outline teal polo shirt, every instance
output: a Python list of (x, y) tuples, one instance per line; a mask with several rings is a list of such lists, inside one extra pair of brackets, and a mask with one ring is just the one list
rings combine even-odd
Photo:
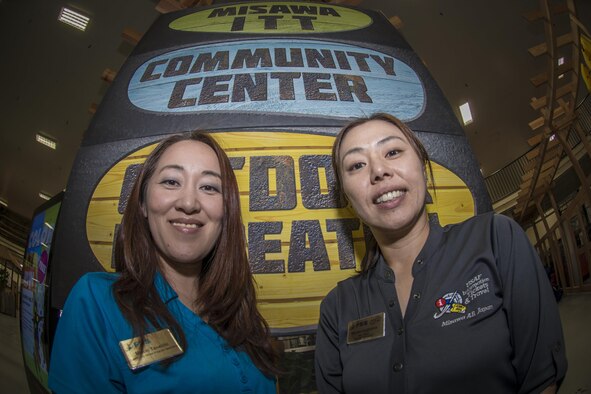
[(275, 393), (275, 381), (258, 370), (246, 353), (230, 347), (225, 340), (199, 317), (181, 303), (176, 293), (158, 273), (154, 283), (161, 298), (182, 328), (186, 336), (187, 344), (184, 355), (165, 368), (158, 362), (133, 371), (129, 367), (119, 346), (119, 342), (133, 337), (131, 327), (123, 316), (112, 294), (112, 285), (118, 279), (118, 274), (102, 273), (88, 273), (79, 280), (70, 292), (57, 328), (51, 354), (49, 374), (49, 387), (56, 393), (202, 393)]

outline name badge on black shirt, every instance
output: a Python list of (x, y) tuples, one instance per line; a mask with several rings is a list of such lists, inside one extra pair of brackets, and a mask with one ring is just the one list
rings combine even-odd
[(347, 344), (352, 344), (371, 340), (383, 337), (385, 336), (385, 313), (381, 312), (373, 315), (356, 320), (351, 321), (348, 323), (347, 338)]

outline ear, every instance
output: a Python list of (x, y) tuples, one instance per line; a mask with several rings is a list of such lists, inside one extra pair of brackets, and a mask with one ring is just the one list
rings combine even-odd
[(144, 203), (140, 205), (141, 209), (142, 212), (144, 217), (146, 218), (148, 217), (147, 210), (145, 206), (145, 203)]

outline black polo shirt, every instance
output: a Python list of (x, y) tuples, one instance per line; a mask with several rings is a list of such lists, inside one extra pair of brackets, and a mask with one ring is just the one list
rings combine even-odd
[[(381, 256), (375, 266), (367, 272), (341, 282), (323, 299), (316, 341), (316, 374), (319, 393), (523, 393), (538, 392), (551, 384), (562, 380), (567, 370), (563, 336), (557, 305), (543, 266), (522, 229), (513, 221), (505, 216), (489, 213), (444, 228), (432, 223), (428, 239), (412, 268), (414, 280), (406, 313), (403, 320), (394, 285), (394, 274)], [(347, 326), (350, 321), (385, 312), (385, 336), (347, 345)]]

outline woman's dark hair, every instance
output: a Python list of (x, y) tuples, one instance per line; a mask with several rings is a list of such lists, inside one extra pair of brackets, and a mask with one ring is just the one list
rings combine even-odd
[[(428, 154), (423, 144), (411, 129), (403, 122), (394, 116), (386, 113), (376, 113), (368, 117), (359, 118), (349, 123), (342, 128), (337, 135), (332, 147), (332, 165), (335, 173), (337, 190), (342, 196), (347, 197), (342, 188), (342, 182), (341, 171), (342, 171), (340, 151), (343, 140), (350, 130), (371, 121), (378, 120), (386, 122), (395, 126), (402, 132), (417, 155), (422, 162), (425, 169), (428, 170), (433, 192), (435, 192), (435, 184), (431, 162)], [(370, 231), (366, 231), (365, 237), (366, 251), (361, 263), (361, 272), (365, 272), (375, 265), (378, 250), (378, 246), (374, 236)]]
[(122, 274), (113, 286), (115, 299), (123, 314), (131, 325), (135, 336), (145, 336), (151, 324), (157, 329), (170, 328), (185, 350), (187, 345), (184, 332), (161, 299), (153, 283), (159, 267), (158, 251), (152, 238), (147, 220), (141, 208), (145, 202), (147, 186), (163, 153), (171, 146), (182, 141), (196, 141), (211, 147), (218, 159), (221, 171), (224, 214), (222, 221), (221, 233), (208, 257), (204, 260), (198, 282), (198, 299), (194, 301), (199, 307), (199, 315), (226, 340), (230, 346), (244, 350), (259, 369), (269, 375), (277, 374), (276, 362), (279, 357), (272, 345), (267, 324), (257, 309), (255, 287), (246, 252), (246, 244), (241, 216), (238, 185), (228, 157), (215, 140), (204, 132), (193, 132), (185, 134), (171, 136), (162, 141), (147, 158), (134, 184), (124, 212), (115, 247), (116, 269)]

